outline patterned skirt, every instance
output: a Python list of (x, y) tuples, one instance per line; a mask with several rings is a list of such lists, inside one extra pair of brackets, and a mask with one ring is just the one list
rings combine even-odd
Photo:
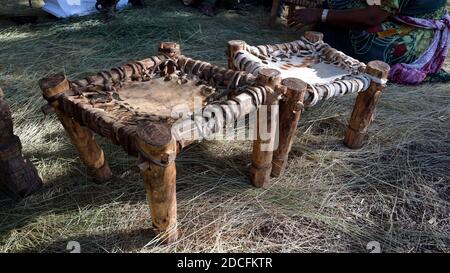
[[(373, 60), (382, 60), (388, 64), (405, 63), (410, 63), (416, 60), (430, 45), (434, 36), (434, 31), (424, 29), (414, 28), (390, 19), (377, 26), (366, 29), (345, 29), (332, 27), (325, 24), (320, 26), (319, 30), (325, 34), (325, 41), (334, 47), (362, 61), (367, 62)], [(325, 8), (336, 9), (354, 9), (367, 7), (366, 1), (356, 0), (327, 0), (323, 2)], [(421, 18), (430, 17), (438, 17), (444, 13), (444, 6), (428, 14), (422, 14)]]

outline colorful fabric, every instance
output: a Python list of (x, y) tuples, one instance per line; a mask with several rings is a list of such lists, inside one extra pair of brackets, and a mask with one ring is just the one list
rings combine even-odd
[(449, 83), (450, 81), (450, 76), (445, 70), (441, 69), (438, 72), (434, 73), (428, 75), (423, 82), (434, 83), (438, 82), (439, 83)]
[(450, 17), (447, 10), (441, 20), (422, 19), (406, 16), (401, 16), (394, 18), (398, 21), (406, 25), (434, 31), (435, 32), (433, 41), (427, 50), (416, 60), (410, 64), (400, 63), (394, 65), (391, 69), (389, 76), (390, 80), (398, 83), (407, 84), (418, 84), (425, 80), (428, 75), (437, 73), (443, 65), (448, 52), (448, 48), (450, 40)]
[[(338, 48), (342, 45), (343, 51), (354, 56), (358, 59), (365, 62), (372, 60), (382, 60), (390, 65), (401, 64), (411, 64), (420, 58), (430, 47), (435, 37), (436, 32), (434, 28), (423, 28), (413, 24), (409, 24), (395, 19), (396, 17), (407, 16), (422, 19), (432, 19), (439, 20), (443, 18), (445, 14), (445, 10), (446, 0), (382, 0), (382, 8), (391, 14), (391, 18), (377, 26), (368, 29), (358, 30), (351, 30), (348, 32), (349, 38), (349, 42), (342, 41), (345, 39), (335, 39), (336, 45), (332, 45)], [(351, 9), (364, 8), (368, 6), (365, 0), (325, 0), (324, 5), (331, 9)]]

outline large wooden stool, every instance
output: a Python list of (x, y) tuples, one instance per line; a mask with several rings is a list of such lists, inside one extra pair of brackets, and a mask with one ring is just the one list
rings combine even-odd
[[(99, 182), (108, 180), (112, 175), (101, 148), (94, 139), (94, 132), (120, 146), (129, 154), (139, 158), (138, 163), (143, 178), (155, 230), (165, 242), (173, 242), (177, 237), (176, 166), (175, 162), (176, 156), (182, 149), (195, 141), (202, 140), (217, 132), (229, 123), (233, 123), (251, 113), (254, 113), (264, 105), (276, 105), (283, 96), (280, 73), (273, 69), (263, 69), (255, 76), (246, 72), (231, 70), (188, 58), (180, 54), (179, 44), (166, 42), (159, 46), (159, 55), (143, 60), (129, 63), (81, 80), (69, 81), (63, 74), (48, 76), (39, 82), (44, 98), (50, 103), (42, 109), (47, 113), (54, 111), (57, 115), (91, 175)], [(267, 147), (276, 136), (270, 134), (269, 138), (255, 137), (252, 156), (253, 164), (250, 177), (255, 186), (263, 185), (269, 179), (273, 152)], [(276, 120), (267, 119), (265, 127), (270, 128), (276, 126)], [(234, 93), (233, 98), (227, 99), (230, 93)]]

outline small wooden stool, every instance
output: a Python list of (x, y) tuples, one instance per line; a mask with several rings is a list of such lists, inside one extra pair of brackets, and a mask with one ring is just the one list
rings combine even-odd
[(344, 139), (344, 143), (347, 147), (355, 149), (360, 148), (368, 137), (368, 128), (374, 119), (375, 109), (387, 81), (387, 77), (390, 67), (386, 63), (379, 61), (373, 61), (366, 64), (348, 56), (323, 42), (323, 34), (316, 32), (307, 32), (301, 40), (287, 43), (272, 45), (251, 46), (240, 40), (230, 41), (228, 47), (228, 62), (229, 68), (257, 75), (261, 69), (274, 69), (281, 73), (282, 85), (287, 88), (286, 100), (280, 100), (280, 123), (278, 135), (280, 139), (278, 148), (275, 152), (272, 164), (272, 176), (280, 176), (285, 170), (289, 154), (302, 109), (314, 106), (319, 101), (354, 93), (358, 94)]

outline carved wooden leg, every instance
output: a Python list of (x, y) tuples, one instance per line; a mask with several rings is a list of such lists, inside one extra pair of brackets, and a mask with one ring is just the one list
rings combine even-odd
[(66, 132), (79, 153), (80, 158), (87, 168), (90, 175), (98, 182), (103, 182), (109, 180), (112, 176), (111, 170), (104, 157), (103, 151), (97, 143), (90, 129), (81, 125), (70, 117), (65, 114), (58, 108), (59, 104), (57, 98), (70, 88), (67, 78), (63, 75), (59, 74), (41, 80), (39, 84), (44, 96), (51, 104)]
[(368, 129), (372, 121), (374, 120), (375, 110), (385, 85), (381, 82), (386, 80), (390, 67), (386, 63), (379, 61), (373, 61), (368, 63), (366, 70), (366, 73), (379, 80), (373, 80), (367, 90), (359, 93), (356, 100), (346, 134), (344, 140), (344, 144), (348, 147), (354, 149), (361, 148), (368, 137)]
[[(254, 187), (263, 187), (268, 185), (270, 181), (270, 177), (272, 166), (273, 150), (274, 152), (277, 130), (273, 130), (277, 125), (277, 119), (271, 119), (272, 110), (270, 106), (279, 104), (275, 94), (267, 94), (266, 106), (258, 110), (257, 127), (257, 135), (256, 139), (253, 143), (252, 162), (250, 173), (250, 178)], [(281, 74), (279, 71), (272, 69), (261, 69), (257, 77), (257, 81), (261, 84), (272, 87), (274, 89), (281, 81)], [(261, 130), (260, 127), (263, 121), (267, 123), (267, 130)], [(267, 109), (267, 114), (263, 115), (261, 111), (265, 111)], [(262, 117), (267, 117), (267, 120), (261, 120)], [(262, 133), (266, 135), (262, 138)], [(268, 133), (270, 137), (266, 137)], [(261, 132), (266, 131), (268, 132)]]
[(9, 193), (16, 196), (24, 197), (33, 193), (42, 187), (42, 181), (32, 163), (22, 156), (22, 148), (20, 140), (18, 136), (14, 135), (13, 128), (13, 123), (9, 106), (3, 99), (3, 92), (0, 88), (0, 187)]
[(151, 211), (153, 226), (156, 234), (160, 235), (163, 242), (168, 243), (176, 241), (178, 236), (177, 227), (177, 211), (176, 188), (176, 167), (175, 160), (177, 149), (177, 145), (175, 140), (171, 133), (170, 127), (165, 124), (148, 123), (140, 125), (137, 129), (140, 167), (147, 193), (147, 200)]
[(295, 78), (287, 78), (282, 81), (282, 85), (287, 86), (287, 95), (288, 99), (285, 101), (280, 103), (279, 134), (279, 142), (278, 149), (274, 152), (272, 164), (272, 176), (279, 176), (283, 174), (286, 168), (289, 154), (293, 143), (298, 123), (300, 119), (302, 108), (303, 110), (303, 102), (307, 86), (303, 81)]

